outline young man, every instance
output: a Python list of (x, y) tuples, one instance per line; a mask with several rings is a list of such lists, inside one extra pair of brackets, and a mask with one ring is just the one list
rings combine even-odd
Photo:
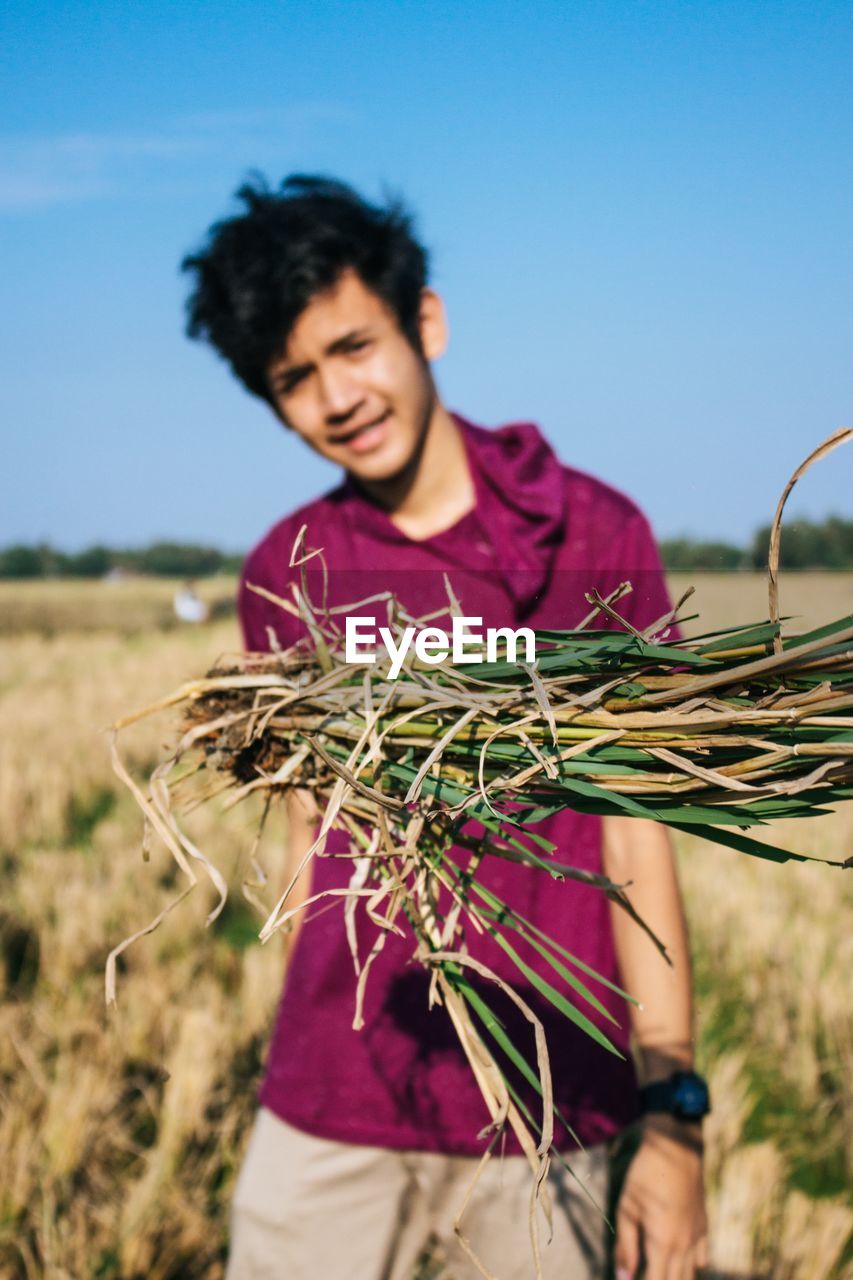
[[(342, 183), (294, 176), (274, 192), (257, 183), (240, 189), (241, 213), (214, 226), (204, 247), (183, 264), (194, 276), (187, 331), (212, 343), (248, 390), (267, 402), (287, 429), (345, 471), (342, 485), (283, 519), (251, 552), (244, 568), (238, 607), (248, 649), (292, 644), (299, 624), (251, 590), (250, 583), (286, 596), (293, 540), (305, 524), (307, 546), (321, 548), (329, 571), (328, 604), (344, 604), (391, 589), (416, 617), (446, 605), (445, 575), (465, 609), (491, 625), (570, 627), (590, 611), (584, 593), (630, 579), (635, 591), (618, 605), (633, 626), (649, 626), (669, 610), (657, 553), (646, 520), (630, 500), (593, 478), (561, 465), (534, 425), (520, 424), (488, 432), (445, 409), (430, 370), (448, 339), (441, 300), (427, 284), (427, 259), (400, 207), (373, 207)], [(488, 1113), (443, 1009), (427, 1010), (427, 983), (405, 940), (390, 935), (368, 981), (364, 1029), (352, 1029), (355, 982), (341, 911), (316, 909), (289, 943), (288, 970), (252, 1139), (235, 1195), (229, 1278), (408, 1278), (429, 1239), (455, 1278), (478, 1274), (451, 1226), (482, 1154)], [(554, 1237), (543, 1249), (543, 1274), (564, 1279), (604, 1276), (611, 1232), (603, 1218), (610, 1154), (617, 1136), (636, 1121), (640, 1140), (622, 1190), (616, 1222), (616, 1275), (682, 1280), (705, 1263), (705, 1226), (701, 1158), (702, 1081), (692, 1073), (691, 991), (685, 924), (667, 831), (651, 822), (565, 813), (539, 828), (560, 847), (563, 861), (631, 886), (631, 901), (669, 948), (670, 968), (638, 927), (588, 883), (553, 883), (526, 868), (487, 858), (489, 883), (514, 907), (611, 983), (621, 983), (641, 1004), (629, 1008), (607, 985), (594, 990), (619, 1027), (584, 1006), (624, 1056), (612, 1055), (538, 999), (534, 987), (520, 990), (546, 1025), (556, 1102), (571, 1127), (555, 1137), (573, 1172), (556, 1159), (551, 1173)], [(489, 1272), (505, 1280), (534, 1274), (526, 1221), (531, 1172), (511, 1133), (487, 1167), (462, 1221), (462, 1232)], [(318, 815), (311, 796), (300, 793), (290, 801), (289, 866), (295, 870), (311, 843)], [(314, 859), (312, 893), (349, 882), (345, 859)], [(471, 935), (468, 951), (516, 986), (519, 973)], [(530, 1051), (529, 1029), (509, 1001), (498, 1002), (501, 1017)], [(535, 1114), (536, 1095), (517, 1077), (513, 1082)], [(369, 922), (361, 922), (360, 945), (371, 945)], [(629, 1053), (630, 1029), (642, 1088)], [(304, 876), (297, 900), (310, 893)]]

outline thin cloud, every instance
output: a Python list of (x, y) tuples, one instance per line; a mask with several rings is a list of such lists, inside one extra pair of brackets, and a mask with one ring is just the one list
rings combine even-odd
[(159, 130), (141, 133), (71, 132), (42, 137), (0, 136), (0, 211), (17, 212), (70, 202), (97, 199), (120, 193), (125, 185), (138, 184), (141, 176), (149, 184), (174, 178), (174, 162), (197, 163), (230, 155), (244, 165), (273, 147), (305, 145), (323, 127), (343, 128), (354, 124), (355, 113), (341, 103), (319, 101), (295, 104), (285, 107), (235, 111), (200, 112), (178, 118)]
[(9, 171), (0, 163), (0, 211), (11, 212), (61, 204), (81, 200), (97, 199), (111, 194), (107, 182), (80, 178), (63, 180), (36, 173)]

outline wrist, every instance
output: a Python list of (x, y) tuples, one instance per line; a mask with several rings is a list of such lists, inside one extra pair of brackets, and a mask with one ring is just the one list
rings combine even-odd
[(703, 1123), (701, 1119), (693, 1120), (684, 1120), (670, 1114), (660, 1113), (650, 1113), (641, 1116), (638, 1122), (638, 1129), (641, 1140), (655, 1141), (663, 1138), (696, 1155), (701, 1159), (704, 1149)]
[(674, 1043), (644, 1045), (640, 1043), (635, 1046), (639, 1078), (643, 1086), (668, 1079), (675, 1071), (690, 1072), (695, 1071), (695, 1060), (692, 1041), (685, 1041)]
[(678, 1126), (693, 1126), (692, 1132), (701, 1134), (701, 1121), (710, 1110), (710, 1098), (707, 1084), (703, 1077), (691, 1070), (677, 1069), (663, 1079), (652, 1080), (642, 1086), (639, 1092), (641, 1114), (645, 1122), (658, 1121), (658, 1131), (683, 1132)]

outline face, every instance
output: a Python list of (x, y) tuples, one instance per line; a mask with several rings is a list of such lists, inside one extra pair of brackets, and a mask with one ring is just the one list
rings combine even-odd
[(441, 300), (430, 290), (423, 290), (419, 324), (425, 356), (418, 355), (400, 329), (395, 313), (350, 270), (329, 290), (314, 297), (299, 316), (281, 355), (272, 361), (266, 375), (281, 419), (317, 452), (364, 481), (379, 483), (399, 475), (414, 457), (426, 431), (435, 402), (435, 390), (428, 362), (442, 352), (446, 336)]

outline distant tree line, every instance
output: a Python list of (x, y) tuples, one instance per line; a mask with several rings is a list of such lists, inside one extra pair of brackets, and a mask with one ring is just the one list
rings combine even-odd
[[(210, 546), (159, 541), (143, 549), (121, 550), (98, 544), (73, 555), (59, 551), (48, 544), (10, 546), (0, 552), (0, 579), (77, 578), (100, 578), (113, 571), (179, 578), (197, 578), (238, 571), (243, 556), (227, 553)], [(803, 519), (784, 524), (781, 542), (781, 566), (787, 569), (853, 570), (853, 521), (831, 516), (819, 523)], [(663, 561), (668, 570), (689, 572), (759, 570), (766, 568), (770, 531), (770, 525), (759, 528), (746, 548), (725, 542), (696, 540), (688, 537), (664, 540), (660, 543)]]
[[(783, 525), (780, 549), (780, 567), (791, 570), (817, 569), (834, 570), (853, 570), (853, 521), (831, 516), (819, 523), (804, 519), (791, 520)], [(706, 542), (687, 538), (669, 539), (661, 542), (661, 552), (666, 567), (671, 570), (684, 571), (715, 570), (719, 571), (760, 570), (766, 568), (769, 548), (770, 524), (757, 529), (746, 549), (724, 542), (712, 541)]]
[(99, 578), (113, 572), (184, 578), (196, 578), (237, 571), (242, 561), (241, 554), (229, 554), (210, 546), (167, 542), (158, 542), (142, 549), (116, 549), (101, 545), (92, 546), (78, 553), (65, 553), (47, 544), (10, 546), (0, 552), (0, 579), (71, 578)]

